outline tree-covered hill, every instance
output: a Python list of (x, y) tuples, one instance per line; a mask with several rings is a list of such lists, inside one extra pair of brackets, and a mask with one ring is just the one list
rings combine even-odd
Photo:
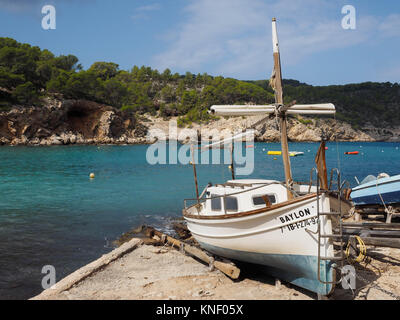
[(72, 55), (55, 57), (51, 52), (26, 44), (22, 44), (10, 38), (0, 38), (0, 108), (8, 108), (14, 105), (41, 105), (41, 98), (50, 95), (61, 95), (66, 99), (86, 99), (110, 105), (123, 110), (132, 110), (139, 113), (144, 113), (148, 112), (166, 117), (171, 116), (182, 116), (181, 123), (208, 119), (207, 108), (213, 104), (264, 103), (273, 101), (273, 95), (257, 85), (233, 79), (218, 77), (212, 77), (206, 74), (195, 75), (189, 72), (184, 75), (172, 74), (168, 68), (161, 73), (148, 67), (140, 67), (135, 66), (129, 71), (119, 69), (117, 64), (110, 62), (96, 62), (88, 69), (84, 71), (78, 63), (78, 58)]
[[(260, 104), (273, 103), (274, 97), (267, 80), (255, 81), (240, 81), (235, 79), (199, 74), (195, 75), (189, 72), (184, 75), (174, 74), (168, 69), (161, 72), (144, 66), (140, 67), (135, 66), (130, 70), (120, 70), (117, 64), (110, 62), (96, 62), (88, 69), (84, 71), (75, 55), (64, 55), (56, 56), (46, 49), (42, 50), (38, 47), (20, 43), (10, 38), (0, 38), (0, 110), (8, 109), (16, 105), (23, 107), (33, 105), (40, 106), (47, 95), (67, 99), (85, 99), (113, 106), (119, 109), (142, 113), (158, 114), (163, 117), (180, 116), (180, 124), (210, 119), (206, 109), (213, 104), (232, 104), (253, 103)], [(338, 111), (337, 118), (347, 121), (356, 127), (370, 123), (376, 126), (395, 126), (400, 124), (400, 84), (384, 83), (366, 83), (337, 86), (312, 86), (293, 80), (284, 80), (285, 100), (288, 102), (296, 99), (299, 103), (314, 103), (331, 102), (335, 104)]]

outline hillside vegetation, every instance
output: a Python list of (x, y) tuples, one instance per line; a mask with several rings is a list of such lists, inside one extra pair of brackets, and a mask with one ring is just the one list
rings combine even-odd
[[(64, 55), (56, 56), (46, 49), (42, 50), (38, 47), (20, 43), (10, 38), (0, 38), (0, 110), (6, 110), (16, 105), (20, 106), (41, 105), (44, 97), (53, 96), (65, 99), (86, 99), (115, 107), (122, 110), (140, 114), (149, 113), (167, 118), (171, 116), (180, 116), (179, 121), (180, 125), (209, 120), (211, 116), (207, 112), (208, 107), (214, 104), (234, 104), (251, 103), (262, 104), (273, 103), (274, 97), (267, 80), (255, 81), (241, 81), (231, 78), (215, 77), (205, 74), (193, 74), (188, 71), (185, 75), (173, 74), (168, 68), (162, 72), (143, 66), (135, 66), (130, 70), (120, 70), (118, 65), (112, 62), (96, 62), (85, 71), (75, 55)], [(285, 101), (297, 100), (298, 103), (314, 103), (331, 102), (335, 104), (338, 111), (337, 118), (350, 123), (355, 127), (371, 124), (377, 126), (398, 126), (400, 122), (400, 87), (398, 83), (366, 83), (337, 86), (312, 86), (293, 80), (284, 80)]]

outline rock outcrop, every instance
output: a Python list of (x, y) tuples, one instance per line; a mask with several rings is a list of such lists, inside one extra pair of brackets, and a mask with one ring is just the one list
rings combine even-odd
[(122, 112), (114, 108), (96, 103), (91, 101), (81, 100), (66, 100), (62, 102), (57, 101), (42, 107), (15, 108), (10, 111), (0, 113), (0, 144), (21, 145), (21, 144), (38, 145), (98, 144), (137, 143), (143, 143), (148, 129), (138, 122), (133, 114)]

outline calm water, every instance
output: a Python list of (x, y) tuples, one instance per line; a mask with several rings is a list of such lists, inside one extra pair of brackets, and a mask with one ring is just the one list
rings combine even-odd
[[(134, 226), (145, 223), (167, 228), (170, 219), (181, 215), (182, 199), (195, 197), (192, 166), (178, 165), (149, 165), (146, 161), (147, 146), (56, 146), (52, 147), (0, 147), (0, 299), (25, 299), (41, 292), (41, 270), (44, 265), (52, 265), (56, 268), (58, 280), (112, 249), (111, 241)], [(391, 175), (400, 174), (400, 143), (327, 143), (327, 168), (340, 167), (343, 177), (355, 184), (354, 175), (361, 179), (370, 174), (385, 172)], [(263, 150), (280, 150), (280, 144), (256, 143), (255, 148), (255, 170), (251, 177), (276, 179), (283, 180), (282, 162), (280, 156), (276, 161)], [(294, 179), (298, 181), (308, 181), (318, 144), (306, 143), (290, 143), (290, 150), (306, 152), (303, 157), (291, 158)], [(231, 177), (227, 165), (204, 165), (198, 167), (200, 190), (209, 182), (223, 182)], [(345, 156), (344, 151), (361, 151), (359, 156)], [(91, 171), (97, 175), (93, 181), (88, 178)]]

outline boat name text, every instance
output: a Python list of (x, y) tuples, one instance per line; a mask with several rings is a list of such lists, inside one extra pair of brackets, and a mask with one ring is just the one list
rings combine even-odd
[(284, 224), (288, 222), (291, 222), (298, 219), (311, 215), (310, 209), (308, 208), (303, 209), (305, 210), (300, 210), (297, 212), (291, 213), (282, 217), (280, 217), (281, 222)]

